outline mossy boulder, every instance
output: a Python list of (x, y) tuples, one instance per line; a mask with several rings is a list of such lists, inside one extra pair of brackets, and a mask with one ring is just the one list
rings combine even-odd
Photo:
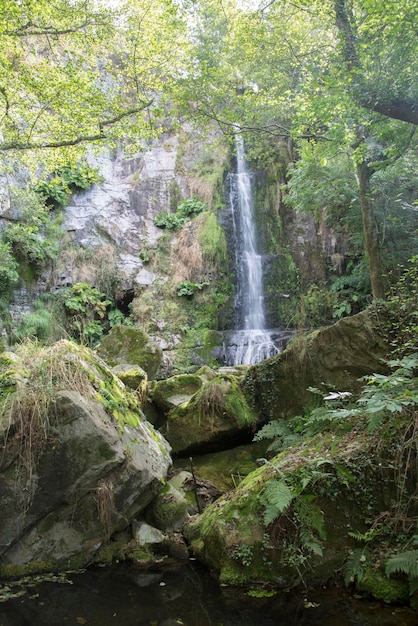
[(127, 388), (135, 392), (141, 407), (145, 405), (147, 399), (148, 387), (148, 377), (146, 372), (137, 365), (121, 364), (112, 368), (112, 372), (122, 381)]
[(148, 335), (138, 328), (123, 325), (119, 325), (112, 328), (110, 332), (102, 341), (96, 349), (97, 354), (109, 364), (113, 366), (124, 364), (137, 365), (143, 369), (147, 374), (149, 379), (152, 380), (156, 378), (162, 359), (162, 350), (155, 342), (150, 339)]
[[(350, 553), (361, 545), (355, 537), (365, 533), (374, 519), (391, 519), (387, 511), (391, 510), (397, 494), (396, 471), (391, 464), (395, 450), (393, 439), (398, 440), (402, 431), (385, 440), (375, 437), (358, 426), (353, 431), (321, 434), (289, 448), (251, 473), (231, 492), (221, 497), (185, 527), (184, 533), (195, 556), (218, 575), (221, 583), (233, 585), (239, 584), (270, 583), (287, 587), (299, 584), (321, 584), (325, 581), (340, 576)], [(400, 589), (395, 590), (388, 584), (380, 598), (389, 598), (389, 586), (399, 600)], [(376, 562), (381, 562), (383, 550), (376, 542)], [(376, 594), (368, 582), (370, 577), (365, 577), (364, 582), (370, 593)], [(415, 490), (415, 483), (410, 494), (404, 494), (408, 500)], [(387, 547), (384, 531), (383, 536), (382, 545)]]
[(174, 376), (162, 381), (158, 381), (153, 384), (151, 393), (153, 402), (155, 403), (159, 410), (165, 414), (180, 404), (188, 402), (192, 397), (203, 385), (205, 378), (197, 374), (184, 374)]
[[(20, 385), (11, 385), (9, 394), (0, 398), (0, 412), (9, 423), (2, 436), (3, 453), (0, 462), (0, 494), (2, 505), (0, 520), (0, 573), (5, 576), (37, 571), (65, 570), (69, 567), (81, 567), (94, 560), (96, 553), (114, 534), (128, 527), (132, 519), (146, 508), (159, 491), (171, 464), (169, 444), (145, 419), (139, 407), (136, 394), (128, 390), (106, 365), (89, 350), (66, 341), (47, 347), (25, 344), (21, 346), (13, 364)], [(0, 379), (10, 378), (10, 362), (0, 365)]]
[(183, 493), (169, 482), (168, 482), (161, 491), (159, 495), (155, 498), (147, 509), (145, 514), (147, 522), (153, 526), (164, 532), (170, 532), (181, 529), (189, 515), (190, 506)]
[(255, 427), (256, 418), (240, 388), (237, 380), (232, 376), (219, 376), (202, 384), (199, 390), (186, 402), (175, 407), (169, 411), (166, 422), (160, 430), (170, 443), (174, 454), (178, 455), (226, 448), (231, 446), (233, 442), (237, 443), (245, 434), (247, 438)]
[(297, 415), (304, 412), (305, 408), (315, 402), (315, 396), (308, 391), (308, 387), (320, 387), (325, 391), (330, 388), (340, 391), (352, 391), (360, 387), (359, 378), (368, 374), (383, 372), (385, 368), (382, 359), (387, 356), (389, 346), (378, 330), (378, 321), (373, 307), (354, 316), (343, 319), (333, 325), (308, 334), (297, 336), (281, 354), (248, 369), (243, 388), (252, 404), (258, 411), (262, 420), (267, 420)]
[[(265, 441), (259, 441), (259, 442), (236, 446), (230, 449), (220, 451), (201, 455), (193, 457), (192, 461), (196, 478), (209, 481), (218, 489), (222, 492), (233, 490), (239, 484), (243, 478), (255, 470), (260, 465), (261, 459), (266, 457), (266, 450), (270, 443)], [(173, 464), (176, 469), (190, 469), (190, 458), (177, 458)]]

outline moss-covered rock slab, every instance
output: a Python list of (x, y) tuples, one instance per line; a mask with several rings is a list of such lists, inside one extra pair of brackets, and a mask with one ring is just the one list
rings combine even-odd
[(351, 391), (359, 387), (358, 378), (372, 373), (385, 371), (382, 360), (388, 353), (388, 343), (378, 330), (378, 321), (372, 308), (357, 315), (343, 319), (333, 325), (316, 331), (307, 335), (300, 335), (293, 340), (287, 349), (279, 355), (250, 368), (243, 384), (243, 389), (263, 421), (297, 415), (304, 412), (305, 408), (315, 402), (313, 394), (308, 391), (308, 387), (332, 388), (341, 391)]
[[(394, 450), (392, 441), (374, 438), (359, 427), (356, 431), (322, 434), (289, 448), (251, 473), (231, 492), (222, 496), (186, 526), (184, 532), (194, 554), (212, 570), (218, 572), (221, 583), (234, 585), (238, 584), (269, 583), (286, 587), (301, 584), (320, 584), (344, 572), (344, 577), (355, 581), (363, 572), (362, 535), (368, 543), (371, 537), (365, 532), (373, 525), (373, 520), (390, 520), (390, 510), (397, 498), (396, 471), (391, 464)], [(382, 545), (386, 547), (384, 523), (378, 527), (383, 544), (376, 543), (375, 562), (367, 561), (366, 565), (382, 562)], [(382, 598), (399, 598), (399, 590), (394, 590), (390, 580), (385, 578), (385, 596), (376, 596)], [(357, 560), (349, 559), (351, 552), (360, 548)], [(364, 590), (370, 574), (363, 576)], [(414, 493), (416, 484), (412, 484), (409, 497)], [(392, 532), (389, 523), (387, 537)]]
[(162, 349), (154, 342), (150, 339), (146, 333), (137, 328), (121, 325), (112, 328), (110, 332), (96, 349), (97, 354), (112, 366), (123, 364), (137, 365), (145, 370), (150, 380), (155, 379), (159, 369), (162, 359)]

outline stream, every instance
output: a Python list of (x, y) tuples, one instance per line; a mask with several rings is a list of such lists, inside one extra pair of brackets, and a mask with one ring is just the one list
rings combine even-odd
[(24, 595), (12, 598), (0, 604), (0, 626), (58, 626), (62, 625), (111, 626), (322, 626), (417, 626), (417, 615), (412, 610), (402, 607), (395, 607), (353, 596), (340, 588), (322, 588), (309, 592), (279, 592), (271, 597), (251, 597), (242, 589), (220, 587), (207, 570), (194, 561), (172, 569), (140, 569), (126, 564), (110, 567), (89, 569), (83, 573), (68, 574), (66, 583), (42, 582), (28, 588)]

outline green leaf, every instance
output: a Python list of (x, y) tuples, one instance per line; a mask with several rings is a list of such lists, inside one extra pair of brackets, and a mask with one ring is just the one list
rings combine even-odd
[(267, 525), (271, 523), (289, 507), (295, 496), (294, 492), (289, 487), (283, 480), (272, 479), (267, 482), (262, 496), (262, 500), (265, 507), (264, 522)]

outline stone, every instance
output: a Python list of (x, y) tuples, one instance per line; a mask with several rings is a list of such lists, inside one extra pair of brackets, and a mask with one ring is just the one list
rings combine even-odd
[(153, 546), (159, 544), (164, 543), (167, 539), (166, 535), (158, 529), (150, 525), (143, 521), (135, 521), (132, 526), (132, 532), (133, 538), (140, 547)]
[[(26, 401), (24, 395), (41, 386), (28, 366), (26, 376), (18, 390), (21, 409), (20, 420), (32, 419), (31, 449), (23, 448), (24, 440), (18, 420), (10, 420), (11, 427), (2, 440), (5, 445), (0, 467), (0, 493), (2, 504), (0, 523), (0, 538), (1, 572), (4, 576), (43, 570), (62, 570), (72, 566), (82, 567), (93, 560), (97, 551), (116, 533), (128, 527), (132, 519), (145, 509), (160, 490), (171, 464), (169, 445), (144, 417), (136, 403), (136, 399), (112, 373), (110, 369), (89, 350), (62, 340), (54, 346), (45, 349), (39, 358), (59, 376), (60, 384), (68, 389), (57, 388), (43, 415), (24, 413), (40, 403), (35, 396)], [(11, 411), (14, 403), (7, 404), (7, 397), (0, 400), (4, 409)], [(17, 393), (11, 386), (10, 394)]]
[(148, 335), (138, 328), (122, 325), (118, 325), (113, 327), (109, 333), (96, 348), (96, 353), (103, 359), (112, 366), (124, 364), (136, 365), (145, 370), (150, 380), (154, 379), (158, 372), (162, 358), (162, 351), (160, 347), (148, 337)]
[(315, 396), (307, 389), (311, 387), (321, 388), (325, 391), (330, 388), (341, 392), (352, 391), (360, 388), (359, 378), (374, 373), (383, 373), (386, 369), (383, 362), (389, 347), (379, 332), (372, 308), (358, 314), (341, 320), (335, 324), (304, 335), (297, 336), (281, 354), (249, 368), (242, 386), (245, 393), (258, 413), (262, 422), (303, 413), (305, 407), (313, 402)]
[(203, 383), (200, 389), (192, 396), (188, 402), (175, 406), (169, 410), (166, 422), (160, 429), (164, 436), (170, 443), (173, 453), (180, 456), (192, 453), (200, 453), (222, 449), (229, 447), (243, 437), (249, 437), (256, 424), (256, 415), (249, 406), (240, 388), (237, 380), (232, 376), (220, 376)]

